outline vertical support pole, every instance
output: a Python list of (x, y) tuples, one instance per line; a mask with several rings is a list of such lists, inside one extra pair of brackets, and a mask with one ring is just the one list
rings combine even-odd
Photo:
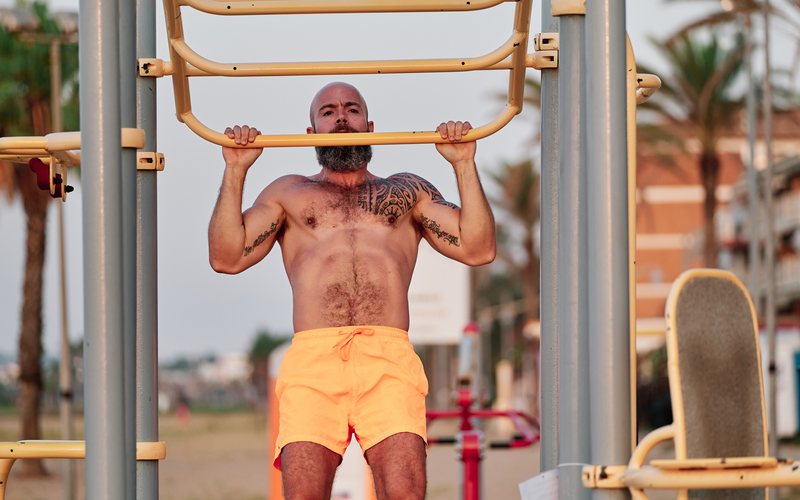
[(760, 196), (758, 186), (758, 175), (755, 164), (755, 156), (757, 121), (757, 105), (755, 93), (755, 81), (753, 71), (753, 56), (754, 46), (752, 32), (752, 14), (741, 14), (745, 27), (743, 31), (745, 39), (744, 64), (747, 76), (746, 108), (747, 118), (746, 122), (748, 149), (747, 166), (746, 170), (749, 228), (748, 263), (748, 288), (758, 313), (761, 308), (761, 295), (759, 244), (760, 239), (759, 230), (760, 226), (759, 219)]
[[(136, 493), (136, 313), (137, 315), (136, 286), (136, 195), (136, 150), (126, 147), (122, 152), (122, 217), (123, 271), (123, 348), (125, 435), (125, 464), (126, 484), (124, 499), (134, 500)], [(130, 21), (135, 19), (135, 0), (119, 0), (119, 61), (120, 89), (120, 107), (121, 127), (136, 128), (136, 23)]]
[[(158, 426), (158, 303), (157, 216), (157, 171), (138, 171), (136, 175), (137, 185), (136, 227), (137, 237), (136, 257), (137, 267), (136, 376), (137, 380), (136, 435), (138, 441), (159, 441)], [(157, 151), (156, 90), (157, 79), (138, 77), (136, 81), (137, 111), (137, 127), (145, 130), (145, 151)], [(136, 51), (139, 58), (156, 58), (156, 0), (136, 0)], [(158, 500), (158, 461), (139, 461), (136, 466), (137, 482), (137, 500)]]
[[(586, 58), (587, 104), (587, 150), (593, 152), (587, 160), (587, 180), (590, 188), (587, 193), (589, 257), (588, 262), (588, 320), (592, 330), (589, 337), (591, 394), (591, 463), (627, 463), (631, 453), (630, 430), (630, 366), (629, 305), (628, 216), (627, 129), (625, 0), (598, 0), (587, 3), (586, 24)], [(622, 490), (595, 490), (592, 498), (626, 498), (628, 493)]]
[(80, 0), (80, 77), (82, 84), (80, 90), (83, 203), (84, 291), (84, 347), (86, 455), (86, 499), (91, 500), (117, 499), (125, 488), (123, 353), (122, 332), (123, 328), (121, 176), (120, 92), (118, 62), (119, 47), (117, 29), (119, 19), (117, 3), (98, 0)]
[(559, 498), (581, 499), (589, 497), (589, 491), (583, 487), (581, 480), (581, 464), (589, 463), (590, 454), (589, 431), (589, 377), (587, 303), (586, 180), (585, 163), (586, 159), (584, 69), (584, 57), (585, 15), (568, 14), (560, 16), (558, 92), (559, 157), (560, 161), (558, 207), (559, 224), (558, 233), (558, 344), (559, 348), (558, 421)]
[[(764, 266), (766, 290), (765, 318), (768, 341), (768, 395), (769, 407), (767, 412), (769, 424), (769, 450), (770, 456), (777, 456), (777, 383), (776, 346), (776, 327), (775, 240), (773, 190), (772, 178), (774, 159), (772, 139), (772, 100), (770, 34), (770, 0), (765, 0), (762, 6), (764, 22), (764, 57), (765, 61), (763, 117), (764, 121), (764, 139), (767, 164), (764, 173), (764, 190), (766, 214), (765, 262)], [(770, 488), (770, 496), (776, 496), (775, 488)]]
[[(558, 277), (560, 273), (558, 256), (559, 212), (558, 208), (560, 187), (559, 178), (558, 69), (542, 69), (540, 90), (541, 126), (540, 239), (540, 327), (541, 337), (539, 366), (540, 370), (540, 470), (545, 471), (553, 469), (558, 466), (559, 377), (558, 306)], [(542, 32), (558, 32), (558, 19), (551, 15), (551, 0), (542, 0)]]

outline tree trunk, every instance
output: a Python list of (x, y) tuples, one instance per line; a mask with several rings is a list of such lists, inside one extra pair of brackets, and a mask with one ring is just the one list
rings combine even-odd
[(700, 163), (704, 195), (703, 213), (704, 217), (704, 267), (717, 268), (718, 244), (714, 218), (717, 204), (716, 195), (716, 190), (718, 185), (720, 164), (719, 158), (715, 152), (704, 152), (701, 156)]
[[(523, 244), (527, 255), (527, 261), (524, 268), (524, 282), (523, 286), (526, 315), (526, 322), (538, 321), (540, 317), (540, 260), (535, 251), (533, 229), (532, 225), (527, 228)], [(540, 376), (539, 372), (540, 344), (539, 339), (535, 339), (531, 342), (530, 351), (531, 374), (533, 378), (532, 384), (531, 405), (530, 411), (534, 416), (539, 417), (539, 384)]]
[[(41, 363), (42, 353), (42, 300), (46, 221), (49, 193), (39, 190), (36, 184), (36, 178), (27, 166), (18, 166), (15, 170), (18, 186), (26, 215), (27, 232), (26, 237), (26, 256), (23, 289), (23, 297), (19, 343), (20, 391), (19, 401), (21, 430), (20, 439), (41, 439), (40, 424), (40, 402), (43, 384)], [(47, 475), (41, 460), (23, 460), (22, 465), (22, 473), (28, 475)]]

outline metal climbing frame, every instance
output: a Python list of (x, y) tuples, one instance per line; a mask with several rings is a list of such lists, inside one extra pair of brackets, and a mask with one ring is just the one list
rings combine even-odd
[[(415, 0), (386, 0), (276, 1), (164, 0), (164, 5), (171, 62), (143, 58), (139, 63), (140, 76), (172, 76), (177, 118), (202, 138), (219, 145), (234, 146), (233, 140), (201, 123), (193, 113), (189, 89), (189, 77), (206, 76), (279, 76), (445, 72), (485, 70), (509, 70), (508, 105), (494, 120), (469, 132), (470, 138), (481, 139), (498, 131), (522, 110), (525, 68), (554, 67), (557, 63), (555, 50), (527, 53), (532, 0)], [(516, 5), (512, 35), (500, 47), (482, 56), (470, 58), (281, 63), (220, 63), (209, 60), (196, 53), (184, 40), (181, 7), (191, 7), (204, 12), (220, 15), (292, 14), (461, 11), (486, 9), (504, 2), (514, 1)], [(410, 144), (443, 142), (440, 135), (433, 131), (371, 133), (260, 135), (250, 147), (276, 147), (354, 145)]]

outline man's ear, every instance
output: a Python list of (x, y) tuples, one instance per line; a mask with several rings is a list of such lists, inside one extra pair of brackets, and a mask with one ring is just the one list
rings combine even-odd
[(314, 128), (312, 127), (307, 127), (307, 134), (314, 134), (315, 132)]
[(369, 121), (368, 124), (368, 128), (369, 132), (374, 132), (374, 123), (373, 121)]

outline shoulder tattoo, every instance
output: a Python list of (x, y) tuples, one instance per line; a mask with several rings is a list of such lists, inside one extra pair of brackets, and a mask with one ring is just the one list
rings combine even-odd
[(402, 173), (374, 182), (367, 183), (360, 188), (358, 196), (358, 203), (361, 208), (376, 215), (400, 217), (409, 211), (417, 202), (419, 193), (426, 193), (434, 203), (455, 209), (457, 206), (445, 200), (441, 194), (430, 182), (416, 175), (409, 173)]

